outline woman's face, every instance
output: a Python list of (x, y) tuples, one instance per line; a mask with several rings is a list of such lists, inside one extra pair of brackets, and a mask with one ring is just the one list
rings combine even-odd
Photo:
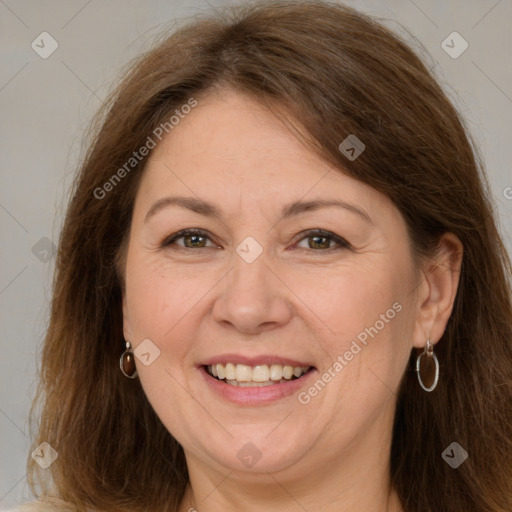
[[(183, 447), (189, 463), (195, 462), (217, 470), (308, 473), (354, 455), (356, 449), (361, 457), (389, 443), (397, 389), (413, 346), (413, 330), (417, 329), (418, 283), (404, 220), (388, 198), (326, 164), (300, 143), (272, 113), (242, 95), (226, 91), (220, 96), (208, 96), (170, 131), (150, 157), (136, 197), (126, 262), (126, 290), (123, 302), (125, 336), (136, 350), (138, 375), (148, 400), (163, 423)], [(172, 236), (188, 228), (200, 233)]]

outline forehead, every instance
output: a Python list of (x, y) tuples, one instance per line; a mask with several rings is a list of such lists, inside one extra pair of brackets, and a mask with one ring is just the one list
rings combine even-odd
[[(311, 152), (271, 110), (247, 96), (230, 90), (205, 95), (199, 98), (197, 106), (188, 114), (166, 135), (150, 157), (150, 161), (164, 160), (169, 164), (179, 165), (182, 161), (189, 165), (196, 161), (202, 163), (197, 169), (203, 171), (204, 164), (208, 161), (209, 168), (230, 173), (232, 177), (246, 173), (254, 177), (261, 176), (268, 178), (272, 172), (280, 175), (292, 165), (304, 174), (309, 169), (313, 172), (320, 162), (318, 157)], [(192, 167), (190, 171), (197, 170)]]
[(215, 203), (221, 208), (229, 204), (236, 210), (242, 208), (242, 204), (254, 204), (260, 212), (264, 206), (277, 205), (281, 212), (281, 206), (299, 200), (331, 199), (356, 201), (362, 208), (371, 211), (380, 203), (385, 206), (388, 200), (378, 192), (365, 184), (350, 177), (341, 170), (334, 168), (301, 142), (287, 126), (267, 108), (247, 96), (230, 91), (198, 98), (198, 105), (178, 123), (162, 140), (150, 156), (141, 182), (137, 200), (147, 205), (168, 195), (192, 196)]

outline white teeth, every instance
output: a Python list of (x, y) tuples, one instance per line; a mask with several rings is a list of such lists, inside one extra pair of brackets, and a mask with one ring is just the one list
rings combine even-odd
[(225, 380), (225, 382), (232, 385), (245, 387), (250, 386), (265, 386), (288, 381), (294, 377), (299, 378), (308, 371), (311, 367), (295, 367), (288, 365), (284, 365), (274, 364), (269, 366), (265, 364), (261, 365), (252, 366), (241, 364), (228, 363), (224, 365), (222, 364), (209, 365), (207, 368), (209, 373), (220, 380)]
[(295, 377), (299, 377), (301, 376), (303, 372), (302, 367), (293, 367), (293, 374)]
[(252, 379), (252, 370), (251, 366), (239, 364), (237, 365), (236, 366), (236, 377), (235, 377), (238, 382), (250, 382)]
[(252, 381), (255, 382), (265, 382), (269, 381), (270, 377), (270, 371), (268, 366), (266, 365), (258, 365), (260, 366), (255, 366), (252, 370)]
[(282, 379), (283, 375), (283, 367), (280, 365), (271, 365), (270, 368), (270, 379), (274, 381), (279, 381)]
[(226, 383), (234, 386), (245, 387), (263, 387), (280, 383), (288, 382), (287, 381), (286, 379), (282, 379), (278, 382), (269, 381), (260, 383), (256, 382), (239, 382), (236, 380), (225, 380)]
[(237, 384), (241, 387), (262, 387), (271, 385), (275, 384), (271, 381), (266, 381), (268, 382), (240, 382)]
[(236, 377), (236, 368), (234, 364), (230, 363), (228, 363), (225, 367), (225, 376), (226, 380), (234, 380)]
[(286, 365), (288, 366), (284, 366), (283, 371), (283, 375), (285, 379), (291, 379), (291, 378), (293, 375), (293, 368), (294, 367)]

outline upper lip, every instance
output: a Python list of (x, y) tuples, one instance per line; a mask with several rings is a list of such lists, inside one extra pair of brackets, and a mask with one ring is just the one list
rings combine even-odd
[(296, 359), (269, 354), (250, 357), (238, 354), (224, 354), (212, 357), (201, 363), (200, 366), (205, 366), (217, 364), (228, 364), (226, 363), (241, 364), (251, 366), (279, 364), (280, 365), (287, 365), (297, 367), (312, 367), (313, 365), (306, 361), (300, 361)]

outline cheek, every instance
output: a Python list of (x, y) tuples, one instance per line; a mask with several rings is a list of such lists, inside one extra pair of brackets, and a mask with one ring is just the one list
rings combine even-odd
[(347, 341), (355, 339), (361, 334), (360, 339), (364, 341), (364, 332), (377, 323), (377, 328), (379, 332), (389, 331), (389, 325), (394, 322), (399, 306), (393, 304), (404, 299), (404, 279), (400, 273), (395, 273), (393, 268), (378, 260), (367, 265), (355, 265), (341, 268), (334, 272), (326, 273), (323, 279), (316, 280), (315, 292), (306, 294), (307, 302), (326, 326), (334, 339), (333, 343), (343, 349)]
[(131, 323), (136, 334), (143, 337), (152, 337), (163, 342), (178, 323), (192, 308), (199, 299), (206, 284), (203, 274), (199, 273), (184, 275), (182, 270), (178, 268), (172, 268), (158, 257), (142, 258), (135, 254), (127, 262), (126, 296)]
[(190, 353), (190, 333), (193, 328), (193, 319), (187, 315), (203, 293), (199, 284), (200, 279), (196, 276), (197, 283), (162, 265), (161, 261), (152, 260), (145, 255), (131, 254), (127, 260), (126, 287), (126, 298), (134, 339), (134, 349), (145, 339), (149, 339), (155, 343), (160, 350), (160, 356), (148, 367), (137, 361), (138, 375), (146, 396), (158, 416), (169, 431), (183, 435), (183, 424), (190, 425), (196, 421), (190, 410), (191, 404), (190, 395), (182, 389), (187, 386), (187, 369), (190, 361), (186, 358)]
[[(325, 334), (317, 338), (319, 344), (328, 355), (323, 361), (323, 369), (335, 374), (332, 398), (332, 406), (343, 402), (348, 407), (355, 406), (354, 413), (367, 401), (368, 405), (361, 410), (371, 410), (377, 402), (395, 391), (402, 375), (410, 353), (410, 342), (414, 321), (411, 289), (414, 284), (414, 274), (409, 260), (397, 254), (395, 258), (376, 257), (367, 259), (364, 265), (355, 265), (335, 274), (322, 301), (307, 303), (321, 312), (320, 317), (330, 330), (322, 329)], [(310, 295), (311, 302), (320, 295)]]

